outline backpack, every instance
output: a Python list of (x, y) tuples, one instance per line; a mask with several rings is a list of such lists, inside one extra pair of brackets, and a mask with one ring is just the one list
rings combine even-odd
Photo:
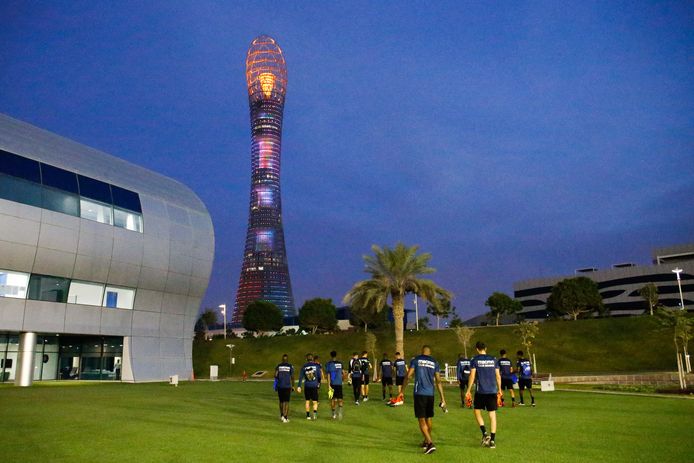
[(351, 370), (351, 371), (353, 374), (357, 374), (357, 372), (360, 377), (362, 372), (361, 367), (361, 363), (359, 359), (357, 359), (352, 361)]

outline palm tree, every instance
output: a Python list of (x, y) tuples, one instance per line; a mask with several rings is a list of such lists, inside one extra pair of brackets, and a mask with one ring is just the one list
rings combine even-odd
[(364, 255), (366, 273), (370, 274), (372, 278), (357, 282), (344, 297), (344, 302), (354, 307), (363, 308), (379, 311), (385, 307), (390, 295), (392, 303), (394, 322), (396, 351), (405, 353), (403, 339), (405, 294), (413, 293), (431, 303), (436, 305), (441, 300), (450, 300), (451, 293), (435, 284), (432, 280), (418, 278), (419, 275), (435, 273), (435, 269), (427, 265), (432, 255), (428, 253), (417, 254), (419, 246), (408, 247), (399, 242), (393, 249), (372, 245), (373, 256)]

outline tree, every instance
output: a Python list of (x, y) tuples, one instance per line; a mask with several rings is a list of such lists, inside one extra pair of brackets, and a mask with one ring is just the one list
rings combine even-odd
[(207, 328), (208, 326), (214, 325), (218, 322), (218, 318), (217, 311), (208, 308), (204, 310), (200, 317), (200, 318)]
[(597, 284), (592, 280), (586, 277), (576, 277), (562, 280), (553, 287), (550, 295), (547, 301), (547, 309), (553, 316), (562, 316), (567, 315), (574, 320), (576, 320), (594, 312), (604, 313), (605, 309)]
[(206, 325), (203, 321), (202, 317), (199, 317), (194, 326), (195, 338), (197, 340), (203, 340), (207, 331)]
[(524, 321), (519, 323), (519, 324), (515, 331), (521, 338), (521, 343), (525, 348), (526, 353), (528, 359), (531, 359), (531, 352), (530, 354), (531, 347), (535, 338), (539, 332), (539, 323), (536, 321)]
[(376, 351), (377, 337), (371, 332), (367, 332), (365, 335), (365, 349), (372, 357), (372, 365), (374, 373), (373, 378), (373, 382), (377, 381), (378, 371), (377, 364), (377, 355)]
[(429, 330), (429, 325), (430, 321), (428, 316), (426, 316), (418, 319), (418, 326), (419, 330)]
[(676, 309), (672, 310), (661, 306), (656, 307), (656, 316), (662, 325), (672, 330), (674, 343), (676, 354), (678, 371), (681, 389), (686, 389), (686, 381), (685, 374), (687, 369), (680, 355), (681, 351), (685, 357), (685, 363), (688, 353), (687, 346), (692, 337), (694, 329), (694, 318), (690, 317), (685, 310)]
[(522, 304), (517, 300), (501, 292), (494, 292), (485, 302), (486, 306), (490, 307), (490, 312), (487, 317), (495, 320), (497, 326), (499, 326), (499, 320), (502, 315), (512, 315), (520, 312), (523, 308)]
[(363, 327), (366, 333), (370, 329), (368, 328), (375, 329), (383, 328), (388, 322), (388, 313), (390, 309), (387, 305), (386, 309), (379, 311), (374, 310), (372, 307), (350, 307), (350, 323), (354, 326)]
[(460, 326), (455, 328), (455, 333), (457, 337), (459, 342), (463, 347), (466, 359), (468, 358), (467, 353), (467, 347), (474, 333), (474, 329), (469, 327), (464, 326)]
[(365, 272), (370, 274), (371, 278), (357, 282), (344, 297), (345, 302), (356, 308), (370, 307), (377, 311), (381, 311), (385, 307), (389, 297), (392, 302), (395, 337), (395, 350), (404, 354), (404, 312), (405, 294), (414, 293), (428, 302), (434, 302), (437, 297), (451, 298), (451, 293), (439, 286), (429, 279), (423, 279), (418, 276), (434, 273), (435, 269), (427, 266), (432, 254), (427, 253), (417, 254), (419, 246), (408, 247), (399, 242), (393, 249), (372, 245), (373, 256), (363, 256), (366, 265)]
[(455, 315), (454, 315), (449, 324), (449, 328), (456, 328), (463, 327), (464, 325), (462, 320), (457, 314)]
[(446, 318), (452, 313), (456, 310), (452, 305), (450, 299), (442, 298), (438, 298), (434, 302), (427, 305), (427, 313), (436, 317), (436, 330), (440, 329), (440, 318)]
[(283, 315), (280, 309), (274, 304), (267, 301), (257, 300), (248, 305), (244, 314), (242, 324), (245, 329), (252, 332), (273, 331), (279, 331), (283, 325)]
[(652, 317), (654, 308), (658, 305), (659, 300), (658, 295), (658, 287), (653, 283), (648, 283), (642, 287), (639, 291), (640, 296), (645, 300), (649, 307), (650, 314)]
[(327, 299), (315, 298), (305, 302), (302, 306), (299, 312), (299, 324), (301, 328), (310, 329), (313, 335), (318, 330), (327, 331), (334, 330), (337, 324), (336, 315), (336, 308), (332, 302), (332, 299)]

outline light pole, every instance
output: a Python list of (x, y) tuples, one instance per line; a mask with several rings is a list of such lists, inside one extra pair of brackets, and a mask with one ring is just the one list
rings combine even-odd
[(680, 274), (684, 271), (680, 268), (676, 268), (671, 271), (676, 274), (677, 278), (678, 285), (680, 298), (681, 306), (680, 305), (681, 310), (684, 310), (683, 294), (682, 291)]
[(227, 337), (227, 323), (226, 308), (226, 304), (220, 304), (219, 307), (223, 316), (224, 324), (224, 339), (228, 338)]
[(418, 300), (417, 295), (415, 292), (414, 297), (415, 314), (416, 322), (416, 331), (419, 331), (419, 326), (418, 307)]
[(232, 366), (233, 362), (233, 355), (232, 357), (233, 348), (236, 346), (232, 344), (227, 344), (226, 347), (230, 349), (230, 362), (229, 377), (231, 377)]

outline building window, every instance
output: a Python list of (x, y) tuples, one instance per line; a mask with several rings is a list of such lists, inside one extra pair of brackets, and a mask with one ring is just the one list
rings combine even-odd
[(11, 176), (25, 179), (37, 183), (41, 182), (39, 162), (13, 154), (3, 150), (0, 150), (0, 172), (7, 174)]
[(63, 303), (67, 301), (68, 289), (70, 280), (65, 278), (40, 275), (31, 275), (29, 282), (28, 299), (35, 300)]
[(0, 198), (37, 207), (41, 207), (42, 203), (42, 189), (40, 184), (35, 183), (23, 179), (0, 173)]
[(24, 299), (26, 298), (29, 279), (29, 274), (25, 273), (0, 270), (0, 296), (4, 297)]
[(135, 295), (135, 291), (132, 289), (110, 286), (106, 286), (106, 288), (102, 306), (111, 308), (132, 309)]
[(114, 208), (114, 225), (118, 227), (133, 231), (142, 232), (142, 216), (138, 213), (127, 211), (122, 209)]
[(44, 187), (42, 193), (42, 208), (79, 217), (79, 212), (80, 204), (78, 196), (76, 194), (72, 194), (52, 188)]
[(105, 285), (80, 281), (71, 281), (67, 303), (100, 306), (102, 302), (104, 290), (104, 286)]
[(104, 182), (80, 175), (78, 175), (80, 195), (94, 200), (109, 204), (112, 204), (112, 199), (110, 185)]
[(139, 196), (137, 193), (112, 185), (111, 186), (112, 196), (114, 205), (128, 210), (141, 213), (142, 211)]
[(113, 224), (112, 210), (111, 206), (104, 204), (88, 200), (82, 198), (80, 201), (80, 216), (83, 218), (101, 223), (109, 224), (109, 225)]

